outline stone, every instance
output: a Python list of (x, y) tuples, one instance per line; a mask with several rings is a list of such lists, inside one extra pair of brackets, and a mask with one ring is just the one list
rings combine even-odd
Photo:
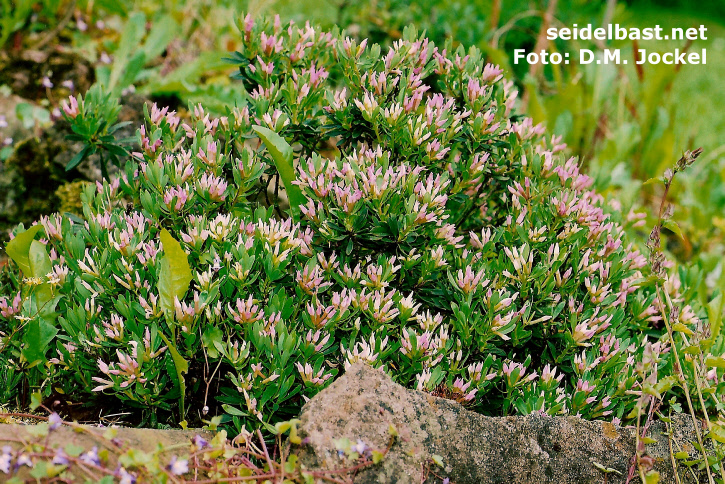
[[(384, 451), (390, 439), (389, 424), (396, 426), (399, 436), (382, 462), (365, 468), (354, 477), (357, 484), (441, 482), (446, 476), (454, 484), (515, 483), (625, 483), (635, 451), (635, 431), (602, 421), (589, 421), (574, 417), (557, 417), (535, 414), (519, 417), (489, 417), (467, 410), (456, 402), (407, 389), (395, 383), (385, 373), (359, 362), (348, 369), (346, 373), (305, 405), (300, 416), (300, 435), (304, 438), (300, 453), (301, 462), (311, 469), (338, 469), (349, 465), (338, 456), (335, 441), (343, 436), (354, 443), (359, 439), (374, 449)], [(671, 462), (670, 448), (664, 423), (654, 422), (649, 435), (657, 442), (646, 447), (647, 454), (654, 458), (654, 469), (661, 474), (661, 483), (676, 482)], [(691, 443), (696, 438), (691, 423), (682, 415), (673, 419), (672, 428), (675, 450), (689, 450), (692, 457), (696, 455)], [(679, 470), (681, 482), (696, 482), (684, 468)], [(443, 464), (442, 468), (432, 463), (433, 456), (439, 456)]]

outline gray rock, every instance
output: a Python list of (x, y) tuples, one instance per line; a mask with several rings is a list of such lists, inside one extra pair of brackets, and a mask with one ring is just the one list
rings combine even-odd
[[(507, 483), (624, 483), (635, 451), (634, 429), (616, 427), (609, 422), (584, 420), (574, 417), (554, 417), (543, 415), (498, 418), (488, 417), (466, 410), (458, 403), (421, 392), (408, 390), (392, 381), (387, 375), (359, 362), (350, 368), (346, 374), (308, 402), (302, 410), (300, 432), (306, 443), (302, 448), (301, 460), (308, 468), (333, 469), (348, 466), (338, 455), (334, 440), (345, 437), (354, 442), (359, 439), (375, 449), (384, 450), (389, 442), (389, 425), (393, 423), (400, 435), (383, 462), (360, 471), (355, 477), (354, 483), (405, 483), (440, 482), (446, 476), (454, 484)], [(654, 458), (654, 469), (660, 472), (662, 483), (675, 482), (664, 424), (657, 422), (651, 428), (650, 436), (658, 442), (647, 446), (647, 454)], [(685, 450), (696, 455), (691, 443), (695, 438), (693, 428), (684, 416), (673, 420), (672, 429), (675, 451)], [(693, 477), (680, 468), (681, 482), (694, 482)], [(442, 457), (443, 469), (430, 463), (434, 455)]]

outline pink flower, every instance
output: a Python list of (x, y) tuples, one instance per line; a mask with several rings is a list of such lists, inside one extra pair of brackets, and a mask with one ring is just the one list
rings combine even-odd
[(70, 118), (75, 119), (80, 113), (77, 97), (69, 96), (70, 106), (67, 101), (63, 101), (62, 108), (66, 116)]
[(189, 197), (188, 191), (186, 187), (176, 186), (177, 187), (172, 187), (167, 190), (164, 195), (164, 202), (168, 207), (173, 209), (178, 212), (183, 208), (187, 201)]
[(0, 298), (0, 315), (5, 318), (9, 319), (20, 312), (20, 307), (22, 300), (20, 291), (18, 292), (9, 305), (8, 300), (4, 297)]

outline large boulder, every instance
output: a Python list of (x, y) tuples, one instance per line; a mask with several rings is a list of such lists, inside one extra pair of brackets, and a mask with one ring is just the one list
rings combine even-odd
[[(635, 429), (617, 427), (609, 422), (584, 420), (574, 417), (554, 417), (543, 415), (498, 418), (488, 417), (466, 410), (458, 403), (421, 392), (408, 390), (392, 381), (386, 374), (360, 362), (351, 367), (344, 375), (306, 404), (300, 417), (300, 427), (304, 445), (301, 455), (302, 462), (310, 468), (331, 469), (347, 466), (336, 447), (336, 440), (343, 436), (354, 442), (361, 441), (372, 448), (383, 450), (388, 445), (390, 423), (396, 427), (399, 437), (383, 461), (358, 472), (354, 483), (406, 483), (439, 482), (446, 476), (454, 484), (509, 483), (625, 483), (635, 451)], [(664, 424), (657, 422), (650, 428), (650, 435), (657, 442), (646, 447), (647, 454), (654, 458), (654, 469), (660, 472), (662, 483), (676, 482), (670, 456), (670, 447)], [(671, 429), (675, 452), (681, 449), (696, 455), (691, 443), (696, 438), (691, 423), (683, 416), (672, 420)], [(680, 470), (681, 482), (694, 482), (692, 476)], [(434, 456), (443, 463), (442, 469), (431, 463)]]

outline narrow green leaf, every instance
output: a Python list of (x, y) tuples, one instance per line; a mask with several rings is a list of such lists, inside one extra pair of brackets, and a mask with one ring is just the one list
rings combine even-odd
[(65, 168), (65, 171), (70, 171), (81, 163), (84, 159), (88, 153), (90, 148), (87, 144), (83, 149), (74, 156), (68, 163)]
[(245, 417), (249, 415), (237, 408), (227, 404), (223, 404), (222, 407), (225, 412), (230, 415), (237, 416), (243, 416)]
[(42, 226), (38, 224), (19, 234), (17, 234), (15, 238), (7, 244), (6, 249), (7, 254), (19, 267), (25, 277), (32, 277), (33, 273), (30, 264), (29, 256), (30, 248), (35, 236)]
[(189, 367), (188, 363), (181, 355), (176, 348), (166, 336), (161, 332), (158, 333), (167, 346), (175, 366), (177, 379), (178, 378), (179, 383), (180, 397), (180, 414), (182, 420), (185, 413), (184, 403), (185, 397), (185, 383), (184, 374), (188, 373)]
[(266, 145), (268, 151), (271, 155), (284, 186), (287, 193), (291, 208), (296, 209), (300, 206), (305, 204), (306, 200), (299, 187), (291, 182), (296, 181), (296, 175), (293, 164), (293, 152), (292, 148), (283, 138), (273, 131), (267, 128), (255, 124), (252, 128)]
[(593, 462), (593, 465), (602, 472), (607, 474), (612, 473), (614, 473), (621, 476), (622, 474), (621, 472), (613, 468), (609, 468), (602, 465), (597, 462)]
[(131, 124), (133, 123), (130, 121), (124, 121), (115, 124), (108, 129), (108, 134), (112, 134), (118, 130)]
[(158, 284), (161, 308), (167, 316), (171, 317), (174, 311), (174, 299), (183, 300), (192, 279), (192, 275), (187, 256), (178, 241), (177, 242), (165, 228), (160, 232), (160, 238), (163, 245), (164, 255), (160, 262), (161, 267)]

